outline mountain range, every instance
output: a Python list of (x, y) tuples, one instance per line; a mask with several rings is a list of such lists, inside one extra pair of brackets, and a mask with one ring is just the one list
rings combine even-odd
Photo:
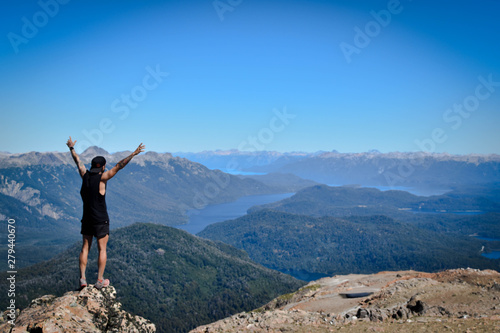
[(272, 151), (267, 151), (251, 152), (235, 150), (217, 150), (215, 151), (206, 151), (194, 153), (192, 152), (176, 152), (172, 155), (185, 158), (202, 164), (211, 169), (217, 169), (229, 172), (238, 173), (248, 171), (255, 167), (265, 167), (275, 163), (282, 165), (295, 161), (321, 154), (321, 152), (316, 153), (296, 152), (283, 153)]
[[(279, 184), (267, 185), (259, 181), (248, 178), (244, 179), (215, 170), (211, 170), (200, 164), (165, 153), (147, 152), (136, 157), (108, 183), (106, 198), (112, 228), (129, 225), (135, 222), (152, 222), (167, 225), (177, 225), (186, 223), (188, 219), (186, 212), (193, 209), (201, 209), (207, 205), (233, 201), (240, 197), (259, 194), (282, 193), (290, 191), (290, 184)], [(18, 230), (16, 242), (20, 252), (18, 265), (25, 266), (46, 259), (58, 252), (79, 238), (80, 221), (82, 212), (82, 204), (80, 196), (81, 179), (69, 152), (62, 153), (56, 152), (41, 153), (33, 152), (24, 154), (0, 154), (0, 219), (15, 218)], [(128, 156), (131, 152), (122, 152), (111, 154), (97, 147), (90, 147), (80, 155), (81, 159), (88, 167), (92, 158), (97, 155), (102, 155), (107, 159), (108, 169), (124, 157)], [(6, 230), (1, 230), (0, 234), (5, 236)]]
[(243, 152), (242, 151), (207, 151), (199, 153), (175, 153), (179, 156), (184, 156), (194, 161), (202, 163), (210, 168), (217, 168), (223, 170), (235, 170), (239, 173), (245, 172), (264, 173), (276, 172), (281, 173), (290, 173), (305, 179), (309, 179), (320, 183), (336, 185), (357, 184), (377, 186), (383, 186), (395, 188), (400, 186), (411, 187), (452, 188), (457, 185), (487, 183), (500, 181), (500, 155), (493, 154), (487, 155), (474, 154), (464, 155), (454, 155), (445, 153), (403, 152), (381, 153), (375, 150), (363, 153), (340, 153), (336, 151), (308, 153), (302, 152), (281, 153), (277, 152)]

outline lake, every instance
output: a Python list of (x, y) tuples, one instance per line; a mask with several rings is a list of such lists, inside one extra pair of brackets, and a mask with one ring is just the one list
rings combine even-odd
[[(493, 252), (485, 253), (480, 254), (484, 257), (491, 259), (500, 259), (500, 251), (491, 251)], [(476, 236), (475, 238), (482, 240), (489, 241), (500, 241), (500, 239), (483, 237)]]
[(378, 189), (382, 191), (386, 191), (395, 190), (408, 192), (414, 195), (419, 196), (427, 196), (441, 195), (451, 191), (448, 189), (439, 188), (423, 187), (414, 187), (396, 186), (392, 186), (358, 185), (351, 185), (327, 184), (328, 186), (337, 187), (342, 186), (346, 186), (354, 188), (374, 188)]
[(242, 197), (233, 202), (213, 205), (209, 205), (201, 209), (195, 209), (187, 211), (187, 213), (189, 220), (187, 224), (175, 226), (176, 228), (181, 229), (193, 234), (196, 234), (200, 232), (207, 226), (214, 223), (235, 219), (245, 215), (248, 209), (256, 205), (261, 205), (274, 202), (285, 199), (292, 196), (295, 193), (282, 193), (280, 194), (256, 195)]
[(456, 211), (429, 211), (414, 209), (410, 210), (407, 211), (417, 214), (444, 214), (463, 215), (480, 215), (486, 213), (483, 211), (476, 210)]
[(481, 255), (484, 257), (491, 259), (500, 259), (500, 251), (493, 251), (489, 253), (482, 253)]
[[(481, 253), (482, 256), (489, 259), (500, 259), (500, 251), (492, 251), (487, 253), (485, 252)], [(482, 237), (478, 236), (474, 236), (475, 238), (489, 242), (500, 242), (500, 239), (496, 238)]]
[[(260, 205), (275, 202), (292, 196), (295, 193), (283, 193), (281, 194), (255, 195), (243, 197), (233, 202), (213, 205), (209, 205), (202, 209), (197, 209), (189, 210), (187, 213), (189, 219), (187, 224), (175, 226), (178, 228), (195, 234), (200, 232), (207, 226), (214, 223), (238, 218), (245, 215), (248, 209), (256, 205)], [(392, 190), (400, 190), (407, 191), (416, 195), (436, 195), (441, 194), (447, 191), (442, 189), (428, 189), (424, 190), (406, 187), (394, 187), (372, 186), (383, 191)], [(328, 185), (331, 186), (339, 186), (337, 185)]]

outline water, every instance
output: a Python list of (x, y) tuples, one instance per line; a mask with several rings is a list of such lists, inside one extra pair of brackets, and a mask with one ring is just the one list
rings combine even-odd
[(484, 257), (491, 259), (500, 259), (500, 251), (493, 251), (489, 253), (482, 253), (481, 255)]
[(464, 215), (480, 215), (486, 213), (483, 211), (472, 210), (464, 211), (424, 211), (416, 209), (413, 209), (408, 211), (413, 213), (420, 214), (445, 214)]
[(256, 205), (260, 205), (275, 202), (292, 196), (295, 193), (281, 193), (283, 194), (256, 195), (243, 197), (233, 202), (213, 205), (209, 205), (202, 209), (196, 210), (189, 210), (187, 213), (189, 220), (187, 224), (176, 226), (178, 228), (187, 231), (192, 234), (196, 234), (203, 230), (207, 226), (214, 223), (235, 219), (245, 215), (248, 209)]
[[(380, 186), (362, 185), (357, 186), (353, 186), (356, 188), (374, 188), (378, 189), (382, 191), (396, 190), (408, 192), (414, 195), (419, 196), (424, 196), (429, 197), (427, 196), (441, 195), (451, 191), (449, 189), (445, 189), (425, 187), (418, 188), (416, 187), (394, 186)], [(337, 187), (342, 186), (346, 186), (344, 185), (332, 184), (328, 184), (328, 186)]]
[(500, 239), (495, 238), (491, 238), (476, 236), (475, 238), (482, 240), (489, 241), (500, 241)]
[[(480, 254), (484, 257), (491, 259), (500, 259), (500, 251), (491, 251), (493, 252), (485, 253)], [(475, 238), (482, 240), (489, 241), (499, 241), (500, 243), (500, 239), (494, 238), (482, 237), (476, 236)]]
[(233, 175), (241, 175), (245, 176), (254, 175), (266, 175), (267, 173), (256, 172), (252, 172), (244, 171), (236, 169), (222, 169), (220, 170), (224, 172)]
[(421, 188), (412, 187), (396, 186), (391, 187), (389, 186), (364, 186), (367, 187), (371, 187), (376, 188), (382, 191), (395, 190), (405, 191), (418, 196), (424, 196), (429, 197), (427, 196), (441, 195), (446, 193), (450, 191), (449, 189), (429, 188), (425, 187)]

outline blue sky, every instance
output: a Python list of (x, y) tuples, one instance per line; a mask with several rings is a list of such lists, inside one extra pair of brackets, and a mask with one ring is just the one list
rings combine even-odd
[(394, 0), (388, 1), (265, 1), (261, 0), (179, 1), (112, 1), (42, 0), (10, 2), (3, 7), (0, 25), (0, 97), (2, 112), (0, 151), (18, 152), (39, 151), (66, 151), (65, 142), (70, 135), (77, 140), (77, 152), (95, 144), (111, 152), (133, 149), (143, 141), (149, 150), (164, 152), (213, 150), (218, 149), (363, 152), (368, 150), (449, 152), (453, 154), (500, 153), (500, 19), (500, 0), (463, 1)]

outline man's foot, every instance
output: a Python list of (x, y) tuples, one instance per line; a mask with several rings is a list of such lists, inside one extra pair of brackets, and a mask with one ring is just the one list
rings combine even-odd
[(110, 282), (108, 279), (103, 279), (105, 280), (97, 280), (96, 284), (94, 286), (95, 288), (100, 289), (104, 288), (109, 286)]
[(81, 290), (86, 287), (87, 287), (87, 283), (85, 278), (81, 278), (80, 281), (80, 290)]

